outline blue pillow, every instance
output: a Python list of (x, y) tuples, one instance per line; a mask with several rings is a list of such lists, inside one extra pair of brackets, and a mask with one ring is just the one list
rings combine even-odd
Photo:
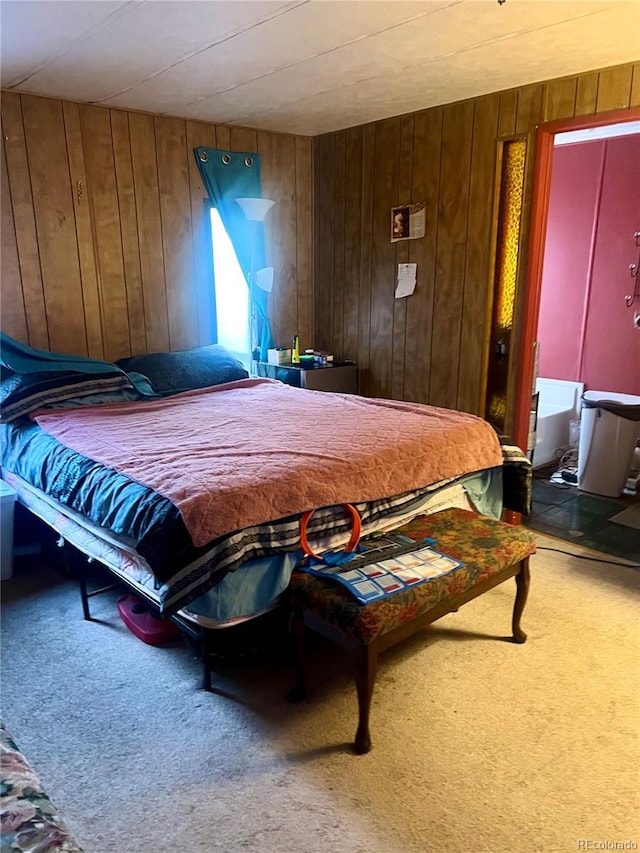
[(240, 361), (222, 346), (216, 344), (177, 352), (165, 352), (146, 354), (120, 359), (115, 363), (127, 373), (134, 371), (148, 378), (154, 390), (162, 396), (168, 396), (185, 391), (208, 387), (247, 378), (249, 374)]
[(58, 404), (73, 398), (80, 398), (96, 394), (113, 393), (124, 390), (133, 391), (134, 387), (130, 379), (119, 370), (110, 372), (88, 374), (74, 371), (47, 371), (25, 374), (20, 374), (3, 367), (1, 372), (0, 391), (0, 422), (7, 423), (38, 409)]

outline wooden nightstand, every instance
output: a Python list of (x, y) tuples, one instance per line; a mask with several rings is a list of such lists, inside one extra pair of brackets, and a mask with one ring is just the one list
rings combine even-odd
[(257, 376), (279, 380), (293, 386), (306, 389), (344, 393), (358, 393), (358, 366), (353, 362), (322, 365), (274, 365), (259, 361), (255, 366)]

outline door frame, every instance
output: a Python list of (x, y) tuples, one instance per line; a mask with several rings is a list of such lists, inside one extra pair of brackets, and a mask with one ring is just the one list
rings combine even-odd
[(520, 353), (517, 376), (513, 436), (515, 444), (526, 451), (528, 441), (534, 368), (534, 345), (537, 333), (551, 180), (555, 134), (560, 133), (640, 120), (640, 106), (576, 118), (551, 121), (538, 126), (536, 136), (534, 177), (528, 245), (528, 260), (522, 321), (520, 332)]

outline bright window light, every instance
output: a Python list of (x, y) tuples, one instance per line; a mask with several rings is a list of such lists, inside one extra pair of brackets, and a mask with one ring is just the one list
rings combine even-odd
[(217, 326), (217, 342), (226, 348), (242, 361), (246, 368), (250, 370), (250, 314), (248, 286), (231, 242), (217, 210), (211, 208), (211, 231), (212, 235)]

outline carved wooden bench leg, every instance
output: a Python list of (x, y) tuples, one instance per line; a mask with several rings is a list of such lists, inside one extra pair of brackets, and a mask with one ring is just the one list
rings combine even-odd
[(378, 656), (375, 642), (367, 645), (363, 645), (354, 653), (355, 673), (355, 678), (358, 702), (359, 718), (354, 744), (356, 754), (365, 754), (371, 749), (371, 740), (369, 728), (369, 720), (372, 696), (377, 672), (377, 662)]
[(521, 628), (520, 621), (528, 595), (530, 582), (529, 558), (525, 558), (520, 564), (520, 571), (515, 575), (516, 585), (516, 597), (514, 607), (512, 622), (512, 627), (513, 641), (517, 643), (523, 643), (527, 640), (527, 635)]
[(512, 642), (525, 643), (526, 635), (519, 624), (527, 598), (530, 580), (528, 556), (535, 552), (535, 540), (529, 531), (466, 510), (448, 509), (426, 516), (417, 517), (396, 531), (418, 542), (431, 539), (438, 543), (437, 549), (460, 562), (460, 566), (452, 572), (398, 593), (389, 601), (395, 606), (383, 606), (380, 599), (365, 603), (355, 601), (344, 587), (330, 580), (302, 571), (292, 573), (290, 586), (296, 655), (296, 684), (290, 693), (290, 701), (301, 701), (305, 693), (305, 679), (302, 661), (302, 634), (304, 625), (350, 651), (354, 663), (359, 716), (354, 745), (355, 753), (367, 753), (371, 747), (369, 720), (376, 673), (378, 654), (500, 584), (515, 577), (516, 593), (512, 619)]

